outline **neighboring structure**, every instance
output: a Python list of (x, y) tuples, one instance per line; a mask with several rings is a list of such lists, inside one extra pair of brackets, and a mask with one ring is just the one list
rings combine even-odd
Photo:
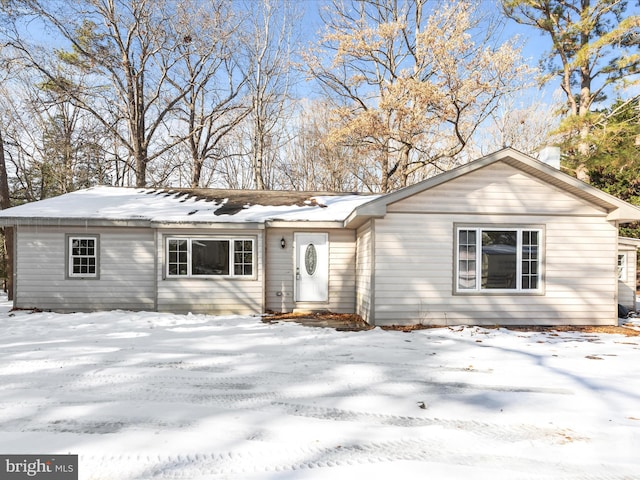
[(640, 239), (620, 237), (618, 245), (618, 254), (617, 258), (618, 270), (618, 303), (630, 310), (636, 310), (637, 276), (637, 251), (640, 246)]
[(454, 170), (390, 194), (379, 196), (290, 192), (264, 192), (97, 187), (1, 211), (0, 224), (16, 226), (14, 301), (15, 307), (73, 311), (121, 308), (220, 314), (302, 310), (329, 310), (342, 313), (356, 312), (371, 324), (454, 324), (503, 325), (616, 324), (618, 296), (628, 298), (624, 281), (619, 282), (619, 255), (626, 254), (627, 283), (635, 277), (634, 242), (618, 239), (617, 224), (640, 220), (640, 210), (515, 150), (505, 149)]

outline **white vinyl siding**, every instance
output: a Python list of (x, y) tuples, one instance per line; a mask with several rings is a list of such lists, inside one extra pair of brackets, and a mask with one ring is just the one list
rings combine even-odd
[(448, 214), (455, 213), (472, 213), (480, 215), (502, 214), (507, 215), (523, 215), (537, 214), (554, 216), (559, 215), (578, 216), (607, 215), (604, 211), (586, 202), (504, 163), (498, 162), (393, 204), (389, 205), (388, 212), (418, 212)]
[[(237, 232), (220, 234), (212, 229), (189, 230), (187, 235), (184, 230), (165, 229), (157, 231), (157, 256), (162, 266), (158, 269), (157, 286), (157, 307), (159, 311), (182, 313), (201, 313), (225, 315), (230, 314), (258, 314), (264, 311), (263, 268), (263, 230), (242, 230)], [(253, 244), (253, 275), (233, 275), (233, 271), (228, 275), (214, 275), (171, 276), (167, 275), (168, 250), (168, 239), (182, 239), (207, 240), (232, 242), (236, 240), (251, 240)], [(229, 252), (233, 251), (232, 244)]]
[[(496, 163), (432, 188), (390, 205), (386, 217), (375, 220), (375, 325), (424, 323), (438, 325), (466, 324), (497, 325), (617, 324), (617, 270), (617, 227), (606, 220), (607, 213), (591, 204), (503, 163)], [(484, 294), (456, 295), (456, 225), (488, 225), (508, 225), (523, 228), (529, 225), (540, 227), (544, 232), (543, 291), (537, 295)]]
[[(37, 308), (63, 312), (118, 309), (151, 310), (155, 309), (155, 265), (153, 232), (149, 229), (123, 228), (98, 228), (79, 233), (76, 227), (17, 227), (16, 259), (17, 284), (15, 304), (19, 308)], [(99, 278), (70, 278), (67, 253), (69, 237), (90, 238), (99, 238)]]
[[(355, 308), (355, 231), (338, 229), (316, 230), (273, 228), (267, 230), (266, 307), (267, 311), (290, 312), (296, 309), (325, 309), (338, 313), (353, 313)], [(294, 233), (309, 232), (327, 232), (329, 236), (329, 301), (323, 304), (295, 302), (294, 297)], [(281, 246), (281, 241), (284, 237), (286, 246), (283, 250)]]
[[(478, 219), (472, 215), (448, 217), (437, 215), (401, 214), (388, 216), (384, 219), (376, 220), (375, 263), (375, 325), (420, 323), (440, 325), (455, 324), (506, 325), (611, 324), (615, 317), (616, 276), (615, 263), (617, 231), (615, 227), (599, 218), (579, 217), (531, 217), (530, 221), (537, 225), (545, 225), (545, 272), (544, 295), (455, 295), (453, 222), (468, 223)], [(582, 232), (568, 243), (567, 232)], [(493, 217), (496, 222), (509, 222), (511, 217)]]
[(369, 221), (357, 230), (357, 242), (356, 247), (357, 251), (356, 268), (356, 314), (360, 315), (367, 323), (374, 324), (375, 320), (372, 309), (373, 277), (372, 263), (373, 261), (373, 221)]
[[(294, 294), (294, 248), (293, 231), (286, 229), (268, 229), (266, 233), (266, 307), (267, 311), (279, 312), (291, 312), (295, 309)], [(285, 247), (283, 249), (281, 243), (284, 238)]]

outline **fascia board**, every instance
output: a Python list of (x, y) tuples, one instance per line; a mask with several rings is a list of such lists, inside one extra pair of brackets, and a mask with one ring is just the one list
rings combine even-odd
[(40, 217), (0, 217), (0, 226), (4, 226), (8, 227), (15, 226), (54, 226), (58, 227), (65, 226), (70, 226), (74, 227), (78, 226), (89, 227), (150, 227), (150, 220), (114, 220), (100, 219), (78, 218), (62, 218)]
[(328, 229), (343, 228), (345, 225), (343, 221), (303, 221), (270, 220), (265, 222), (267, 228), (307, 229)]
[(161, 222), (150, 222), (150, 226), (154, 228), (163, 229), (205, 229), (228, 230), (260, 230), (265, 228), (264, 223), (254, 222), (235, 222), (237, 223), (229, 222), (169, 222), (163, 221)]

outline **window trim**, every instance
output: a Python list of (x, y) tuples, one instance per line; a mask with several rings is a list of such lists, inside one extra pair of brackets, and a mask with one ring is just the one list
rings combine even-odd
[[(629, 277), (628, 272), (628, 257), (626, 252), (620, 253), (619, 251), (617, 258), (617, 265), (618, 281), (623, 282), (627, 282)], [(622, 259), (622, 262), (619, 261)]]
[[(65, 276), (66, 279), (81, 280), (100, 280), (100, 234), (65, 234), (65, 257), (66, 261)], [(73, 272), (73, 258), (75, 258), (72, 254), (72, 242), (77, 239), (78, 240), (94, 240), (95, 244), (95, 274), (83, 273), (79, 274)]]
[[(164, 240), (163, 257), (164, 255), (163, 279), (175, 280), (176, 279), (207, 279), (205, 280), (218, 279), (253, 280), (257, 279), (257, 236), (252, 235), (240, 236), (216, 235), (165, 235)], [(229, 245), (229, 274), (219, 275), (200, 275), (192, 273), (192, 243), (195, 241), (226, 241)], [(187, 274), (183, 275), (179, 274), (171, 274), (169, 271), (169, 242), (172, 240), (187, 241)], [(235, 251), (234, 241), (251, 241), (252, 245), (252, 275), (243, 275), (235, 274), (235, 263), (234, 261)]]
[[(453, 271), (453, 295), (496, 295), (521, 296), (544, 295), (545, 291), (545, 230), (544, 226), (539, 225), (489, 224), (463, 224), (454, 224), (453, 255), (454, 260)], [(482, 263), (477, 256), (482, 250), (482, 231), (517, 231), (516, 288), (514, 289), (482, 288)], [(476, 278), (480, 279), (475, 288), (459, 288), (460, 261), (459, 256), (459, 234), (460, 230), (476, 230)], [(522, 235), (525, 231), (538, 233), (538, 289), (522, 289)]]

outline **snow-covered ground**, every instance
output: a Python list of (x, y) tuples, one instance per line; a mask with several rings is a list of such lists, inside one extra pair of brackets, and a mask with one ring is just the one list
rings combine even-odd
[(121, 312), (62, 315), (50, 313), (10, 312), (8, 303), (0, 304), (0, 453), (78, 453), (81, 479), (192, 479), (225, 478), (249, 479), (458, 478), (519, 479), (623, 479), (640, 478), (640, 338), (608, 334), (534, 333), (476, 328), (444, 328), (407, 333), (378, 330), (346, 333), (288, 323), (264, 324), (256, 317), (223, 317)]

